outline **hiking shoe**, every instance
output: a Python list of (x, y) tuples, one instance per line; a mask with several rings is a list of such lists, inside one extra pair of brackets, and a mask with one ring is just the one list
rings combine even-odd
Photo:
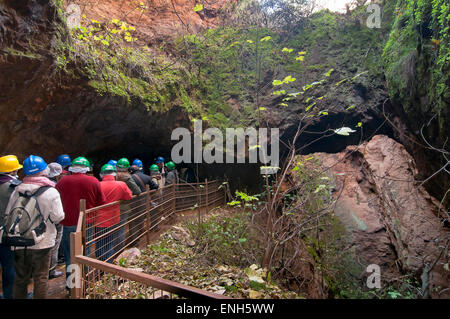
[(54, 270), (53, 270), (49, 272), (49, 279), (51, 279), (59, 277), (63, 275), (64, 273), (60, 271)]

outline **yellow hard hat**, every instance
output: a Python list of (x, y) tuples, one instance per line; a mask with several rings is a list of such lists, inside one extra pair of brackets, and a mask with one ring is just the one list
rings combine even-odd
[(19, 164), (19, 162), (16, 156), (14, 155), (8, 155), (6, 156), (0, 157), (0, 172), (3, 173), (8, 173), (22, 168), (23, 166)]

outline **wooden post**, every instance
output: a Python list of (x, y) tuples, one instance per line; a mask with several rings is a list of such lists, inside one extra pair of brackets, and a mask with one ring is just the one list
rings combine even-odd
[(80, 214), (79, 216), (77, 228), (81, 231), (82, 253), (86, 251), (86, 242), (88, 241), (87, 236), (87, 225), (85, 222), (86, 218), (87, 220), (86, 207), (86, 200), (84, 199), (80, 199)]
[(172, 214), (169, 216), (174, 217), (175, 217), (176, 205), (176, 185), (177, 184), (173, 183), (173, 187), (172, 191), (173, 193), (172, 202), (173, 200), (172, 207)]
[(150, 192), (149, 185), (147, 184), (145, 185), (145, 189), (146, 195), (145, 193), (146, 209), (147, 212), (146, 217), (146, 228), (147, 246), (150, 242), (150, 236), (151, 218), (151, 213), (150, 196)]
[(198, 225), (202, 224), (201, 223), (201, 213), (200, 215), (201, 207), (201, 189), (200, 185), (202, 184), (198, 184), (196, 187), (197, 199), (198, 203), (197, 201), (198, 220)]
[(227, 201), (227, 190), (228, 184), (221, 184), (223, 185), (224, 193), (224, 204), (226, 207)]
[(80, 299), (82, 291), (81, 290), (81, 285), (82, 269), (80, 264), (76, 262), (76, 255), (82, 255), (82, 239), (81, 232), (74, 232), (70, 234), (70, 247), (71, 265), (77, 265), (80, 271), (78, 273), (75, 269), (75, 274), (79, 274), (80, 277), (75, 276), (75, 287), (71, 287), (71, 294), (70, 292), (71, 299)]
[(209, 180), (205, 179), (205, 203), (206, 211), (208, 211), (209, 204), (208, 195), (208, 181)]

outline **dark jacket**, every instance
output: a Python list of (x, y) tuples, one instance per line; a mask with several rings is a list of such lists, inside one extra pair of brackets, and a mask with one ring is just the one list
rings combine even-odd
[(0, 174), (0, 225), (2, 225), (5, 212), (7, 206), (10, 198), (15, 188), (20, 182), (20, 181), (7, 174)]
[(139, 195), (142, 192), (140, 188), (128, 172), (118, 172), (117, 175), (117, 180), (120, 181), (125, 182), (128, 187), (131, 191), (133, 196), (135, 195)]
[(177, 184), (179, 183), (179, 179), (177, 170), (176, 169), (174, 170), (170, 170), (167, 174), (165, 182), (165, 185)]
[(141, 190), (143, 192), (144, 192), (146, 188), (145, 185), (149, 185), (150, 190), (154, 189), (158, 189), (158, 184), (154, 183), (154, 182), (151, 177), (145, 174), (140, 171), (136, 171), (132, 173), (132, 177)]

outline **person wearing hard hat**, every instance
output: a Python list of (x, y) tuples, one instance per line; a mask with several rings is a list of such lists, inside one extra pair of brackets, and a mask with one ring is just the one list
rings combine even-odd
[[(33, 298), (38, 299), (44, 299), (47, 297), (51, 250), (55, 243), (57, 231), (55, 225), (64, 219), (65, 215), (62, 204), (60, 194), (55, 188), (55, 183), (48, 178), (49, 170), (48, 166), (42, 158), (31, 154), (23, 163), (23, 168), (25, 176), (22, 183), (16, 187), (12, 194), (5, 212), (5, 217), (15, 213), (15, 209), (24, 209), (28, 207), (28, 202), (24, 203), (23, 199), (34, 195), (37, 203), (34, 209), (39, 209), (39, 214), (42, 215), (42, 223), (46, 224), (41, 229), (43, 233), (35, 233), (33, 244), (29, 246), (14, 241), (15, 237), (7, 237), (11, 240), (10, 245), (14, 247), (14, 265), (16, 273), (14, 284), (14, 299), (26, 299), (28, 295), (28, 285), (31, 279), (33, 279)], [(18, 234), (22, 234), (19, 229)]]
[[(55, 224), (57, 232), (56, 238), (55, 240), (55, 244), (51, 250), (51, 258), (49, 274), (49, 279), (57, 278), (63, 275), (64, 273), (57, 270), (56, 269), (59, 260), (64, 254), (59, 252), (62, 251), (61, 246), (63, 227), (60, 223)], [(61, 175), (63, 171), (62, 165), (56, 162), (48, 164), (49, 171), (48, 176), (49, 179), (56, 183), (61, 179)], [(65, 173), (68, 174), (68, 171)]]
[(166, 182), (165, 182), (167, 171), (164, 165), (165, 159), (162, 157), (157, 157), (156, 161), (155, 162), (159, 169), (160, 174), (157, 178), (162, 180), (161, 184), (164, 186), (165, 184), (166, 186)]
[(129, 173), (130, 164), (127, 158), (122, 158), (117, 161), (116, 167), (117, 171), (117, 180), (125, 182), (126, 184), (132, 192), (133, 195), (139, 195), (141, 192), (141, 190)]
[(135, 165), (132, 165), (129, 169), (131, 176), (142, 192), (146, 191), (146, 185), (149, 185), (149, 190), (158, 189), (158, 183), (155, 183), (151, 177), (145, 174), (144, 174), (142, 169)]
[[(117, 252), (120, 245), (118, 241), (120, 238), (120, 229), (114, 230), (119, 222), (121, 213), (119, 203), (106, 208), (95, 211), (94, 223), (96, 236), (106, 235), (99, 239), (97, 242), (99, 249), (96, 250), (96, 257), (100, 260), (112, 263), (113, 261), (111, 257)], [(106, 164), (101, 167), (100, 174), (102, 181), (100, 182), (102, 190), (106, 198), (106, 203), (109, 203), (121, 200), (129, 200), (133, 197), (131, 191), (124, 182), (116, 180), (116, 167), (109, 164)], [(124, 228), (125, 226), (120, 227)]]
[(131, 166), (136, 166), (141, 172), (143, 169), (143, 163), (140, 159), (136, 159), (132, 162)]
[(110, 160), (106, 163), (111, 165), (115, 167), (116, 167), (117, 161), (115, 160)]
[(174, 162), (170, 161), (166, 163), (165, 166), (167, 169), (167, 175), (165, 185), (179, 184), (179, 180), (178, 173), (175, 166)]
[(56, 160), (56, 163), (60, 164), (62, 168), (62, 172), (60, 174), (61, 177), (69, 174), (68, 168), (72, 165), (71, 159), (69, 155), (67, 154), (61, 154), (63, 155), (59, 155)]
[[(23, 168), (23, 166), (19, 164), (17, 157), (13, 155), (9, 155), (0, 157), (0, 225), (3, 225), (5, 211), (10, 198), (16, 186), (21, 183), (19, 180), (17, 175), (19, 170)], [(13, 299), (13, 287), (15, 275), (14, 264), (14, 254), (11, 250), (10, 247), (0, 243), (0, 262), (2, 269), (2, 284), (3, 298), (8, 299)]]
[[(117, 180), (125, 183), (131, 191), (133, 195), (139, 195), (141, 192), (141, 190), (129, 173), (130, 164), (128, 158), (122, 158), (117, 161), (116, 167), (117, 171)], [(128, 212), (121, 215), (121, 224), (126, 223), (128, 219), (133, 219), (136, 214), (136, 210), (133, 211), (133, 203), (129, 203), (123, 202), (121, 205), (121, 212)], [(118, 249), (121, 249), (125, 244), (127, 240), (126, 230), (125, 227), (120, 227), (119, 238), (119, 245)], [(128, 243), (136, 237), (136, 233), (140, 231), (136, 229), (132, 229), (130, 224), (129, 228)]]
[(160, 189), (165, 186), (164, 185), (160, 175), (161, 175), (159, 168), (156, 164), (154, 164), (150, 166), (150, 175), (152, 179), (153, 182), (158, 184), (158, 188)]
[[(102, 205), (107, 201), (102, 191), (100, 183), (95, 177), (86, 175), (90, 168), (90, 163), (85, 157), (77, 157), (72, 162), (72, 164), (69, 168), (71, 175), (64, 176), (56, 185), (56, 189), (60, 192), (63, 205), (66, 215), (64, 219), (61, 223), (63, 226), (63, 236), (62, 240), (66, 265), (66, 276), (70, 275), (67, 271), (70, 264), (70, 234), (76, 231), (80, 210), (80, 199), (86, 200), (86, 209), (88, 209)], [(93, 235), (93, 225), (90, 216), (85, 216), (86, 220), (87, 236), (89, 241)], [(91, 247), (87, 247), (86, 253), (89, 255)]]

